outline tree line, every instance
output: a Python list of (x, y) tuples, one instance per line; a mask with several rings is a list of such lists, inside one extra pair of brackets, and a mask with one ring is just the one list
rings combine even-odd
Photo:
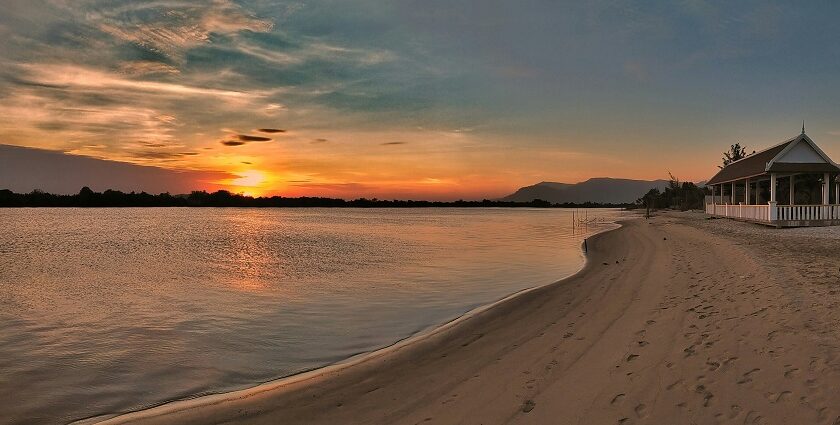
[(115, 190), (96, 192), (85, 186), (77, 194), (69, 195), (52, 194), (37, 190), (27, 193), (16, 193), (9, 190), (0, 190), (0, 207), (319, 207), (342, 208), (376, 208), (471, 207), (494, 207), (515, 208), (519, 207), (540, 208), (629, 208), (634, 204), (586, 203), (553, 203), (538, 199), (528, 202), (503, 201), (486, 199), (479, 201), (460, 200), (447, 202), (442, 201), (386, 200), (360, 198), (352, 200), (320, 197), (253, 197), (222, 190), (210, 193), (203, 191), (194, 191), (187, 195), (172, 195), (168, 193), (155, 194), (131, 192), (127, 193)]
[(657, 188), (653, 188), (635, 202), (637, 206), (649, 210), (667, 208), (677, 209), (683, 211), (694, 209), (703, 209), (707, 192), (705, 188), (698, 187), (694, 182), (681, 182), (669, 172), (670, 179), (667, 185), (662, 192)]
[[(662, 192), (657, 188), (650, 189), (647, 193), (636, 201), (636, 206), (648, 210), (666, 208), (678, 209), (682, 211), (705, 208), (705, 195), (711, 195), (711, 191), (706, 188), (702, 188), (691, 182), (681, 182), (670, 171), (668, 185)], [(731, 164), (755, 153), (755, 151), (748, 153), (747, 148), (736, 143), (729, 146), (729, 150), (723, 152), (722, 165), (718, 167), (722, 169)]]

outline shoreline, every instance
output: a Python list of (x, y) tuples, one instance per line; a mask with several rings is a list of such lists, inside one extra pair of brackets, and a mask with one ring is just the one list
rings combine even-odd
[[(411, 347), (448, 330), (487, 311), (534, 291), (562, 284), (584, 272), (592, 261), (586, 241), (591, 241), (607, 233), (618, 231), (626, 221), (639, 219), (631, 216), (618, 221), (608, 228), (598, 231), (583, 240), (579, 248), (583, 260), (579, 268), (569, 275), (554, 282), (519, 290), (487, 304), (473, 308), (447, 321), (430, 327), (400, 339), (389, 345), (378, 348), (372, 351), (357, 354), (338, 362), (267, 381), (242, 389), (164, 402), (150, 407), (124, 413), (100, 415), (73, 421), (71, 425), (90, 425), (94, 424), (111, 425), (151, 421), (157, 423), (157, 418), (217, 405), (228, 402), (242, 400), (268, 392), (279, 391), (288, 386), (303, 385), (308, 381), (325, 377), (325, 376), (390, 354)], [(164, 419), (163, 423), (169, 422)]]
[(618, 228), (589, 238), (587, 261), (579, 272), (558, 282), (532, 289), (459, 319), (423, 337), (378, 352), (348, 366), (314, 370), (307, 378), (260, 391), (243, 391), (178, 402), (107, 419), (104, 423), (179, 424), (413, 424), (481, 423), (486, 424), (579, 424), (690, 423), (704, 424), (785, 423), (840, 424), (840, 308), (836, 260), (839, 237), (813, 238), (814, 231), (781, 231), (727, 221), (706, 221), (704, 214), (665, 212), (649, 219), (629, 219)]

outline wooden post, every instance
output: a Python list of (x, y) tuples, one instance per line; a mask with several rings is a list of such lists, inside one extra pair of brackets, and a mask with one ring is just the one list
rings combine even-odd
[(744, 204), (749, 205), (750, 205), (750, 179), (748, 178), (746, 179), (745, 180), (745, 195)]
[(835, 183), (835, 196), (834, 203), (836, 204), (840, 204), (840, 183), (839, 185), (836, 181)]
[(733, 181), (731, 184), (731, 196), (730, 202), (733, 206), (736, 202), (736, 183)]
[(712, 185), (711, 192), (712, 190), (712, 214), (716, 213), (715, 212), (716, 198), (716, 190), (717, 190), (715, 185)]
[(822, 204), (824, 205), (828, 205), (829, 203), (830, 191), (830, 174), (828, 173), (824, 173), (824, 179), (823, 196), (823, 200)]
[(790, 196), (789, 205), (793, 206), (795, 201), (795, 175), (793, 174), (790, 176), (789, 191)]
[(776, 173), (771, 173), (770, 178), (770, 201), (768, 202), (769, 208), (769, 221), (773, 222), (778, 220), (778, 213), (776, 197), (777, 176)]

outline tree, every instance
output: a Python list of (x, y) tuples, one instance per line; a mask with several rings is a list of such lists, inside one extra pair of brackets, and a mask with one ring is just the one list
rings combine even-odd
[(719, 166), (719, 168), (723, 168), (731, 163), (744, 158), (747, 156), (756, 153), (754, 151), (748, 155), (746, 151), (746, 147), (741, 147), (739, 143), (734, 143), (736, 144), (731, 145), (729, 151), (723, 153), (724, 157), (722, 158), (723, 166)]
[(682, 182), (669, 171), (669, 179), (668, 186), (661, 192), (656, 188), (651, 189), (642, 197), (635, 201), (637, 205), (646, 209), (646, 214), (648, 217), (651, 210), (661, 208), (668, 208), (677, 209), (684, 211), (694, 209), (702, 209), (707, 191), (706, 189), (700, 188), (691, 182)]
[(656, 188), (652, 188), (644, 195), (635, 202), (638, 204), (644, 206), (646, 210), (645, 217), (650, 217), (650, 210), (657, 207), (657, 202), (661, 195), (660, 191)]

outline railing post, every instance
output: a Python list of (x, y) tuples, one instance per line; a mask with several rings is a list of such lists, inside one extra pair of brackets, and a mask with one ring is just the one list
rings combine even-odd
[(768, 212), (769, 217), (768, 218), (770, 222), (774, 222), (778, 220), (778, 213), (777, 202), (775, 201), (769, 201), (768, 204), (769, 211)]

